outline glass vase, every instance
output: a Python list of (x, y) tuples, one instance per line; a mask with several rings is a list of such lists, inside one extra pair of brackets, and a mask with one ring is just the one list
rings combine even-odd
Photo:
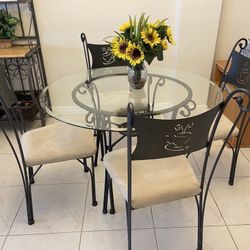
[(128, 80), (132, 89), (142, 89), (144, 86), (147, 80), (147, 70), (144, 64), (140, 65), (138, 65), (133, 67), (129, 66), (128, 67)]

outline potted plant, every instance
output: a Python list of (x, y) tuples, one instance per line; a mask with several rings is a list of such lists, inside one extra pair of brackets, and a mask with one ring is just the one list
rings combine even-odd
[(15, 33), (14, 35), (16, 26), (20, 21), (19, 19), (11, 15), (7, 10), (3, 9), (1, 9), (0, 12), (0, 48), (8, 48), (12, 46), (13, 42), (16, 38)]

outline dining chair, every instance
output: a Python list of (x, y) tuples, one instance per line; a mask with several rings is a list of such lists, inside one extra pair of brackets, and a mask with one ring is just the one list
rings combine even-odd
[[(34, 223), (31, 184), (33, 184), (35, 176), (44, 164), (52, 163), (76, 159), (86, 168), (88, 169), (91, 177), (92, 197), (92, 205), (97, 206), (96, 196), (95, 179), (95, 172), (93, 162), (93, 157), (96, 152), (96, 146), (92, 132), (89, 130), (62, 123), (57, 123), (36, 129), (26, 131), (22, 115), (19, 108), (18, 108), (20, 104), (17, 99), (14, 92), (12, 91), (4, 70), (0, 68), (0, 103), (7, 117), (8, 125), (7, 130), (5, 125), (0, 122), (0, 127), (12, 150), (18, 165), (22, 180), (25, 194), (28, 223), (30, 225)], [(87, 163), (87, 159), (91, 159), (91, 168)]]
[[(232, 50), (227, 61), (221, 80), (220, 85), (221, 89), (227, 93), (232, 92), (232, 86), (238, 88), (242, 88), (250, 90), (250, 58), (245, 56), (245, 51), (248, 46), (249, 41), (245, 38), (242, 38), (237, 41)], [(235, 147), (228, 140), (228, 144), (232, 150), (232, 156), (231, 167), (229, 177), (229, 184), (233, 186), (234, 181), (237, 163), (239, 153), (242, 140), (249, 122), (249, 118), (245, 115), (239, 122), (236, 127), (232, 134), (232, 138), (236, 138)], [(225, 139), (231, 126), (232, 126), (232, 122), (224, 115), (223, 115), (217, 131), (214, 138), (216, 140), (221, 140)]]
[[(229, 94), (226, 100), (213, 108), (201, 114), (187, 118), (172, 120), (163, 120), (151, 119), (134, 114), (132, 102), (128, 106), (127, 148), (115, 150), (104, 155), (104, 164), (109, 179), (111, 177), (125, 200), (126, 208), (128, 243), (128, 250), (132, 249), (131, 239), (132, 239), (131, 227), (132, 219), (132, 210), (177, 200), (184, 198), (191, 197), (195, 198), (198, 210), (198, 232), (197, 249), (202, 250), (203, 244), (203, 228), (205, 208), (208, 192), (215, 169), (228, 139), (229, 139), (238, 121), (250, 109), (245, 109), (242, 105), (242, 98), (238, 96), (237, 100), (239, 111), (238, 115), (217, 155), (212, 167), (208, 170), (207, 165), (215, 132), (223, 112), (229, 100), (242, 93), (248, 95), (248, 104), (250, 99), (250, 93), (246, 90), (239, 89)], [(200, 180), (196, 177), (192, 168), (185, 155), (204, 148), (206, 151)], [(132, 142), (132, 132), (135, 130), (137, 134), (137, 139), (135, 148), (133, 151)]]
[[(127, 63), (123, 60), (114, 57), (112, 53), (111, 48), (109, 44), (98, 44), (88, 43), (85, 33), (81, 33), (81, 39), (83, 46), (84, 54), (87, 70), (87, 84), (94, 80), (109, 75), (116, 75), (123, 74), (127, 72)], [(95, 167), (97, 164), (99, 149), (99, 145), (101, 150), (101, 158), (102, 160), (105, 153), (116, 145), (117, 141), (112, 145), (112, 136), (111, 132), (108, 132), (108, 140), (104, 131), (98, 130), (96, 131), (97, 139), (97, 150), (95, 158)], [(98, 101), (95, 105), (99, 106)], [(112, 68), (112, 70), (108, 70), (108, 68)]]

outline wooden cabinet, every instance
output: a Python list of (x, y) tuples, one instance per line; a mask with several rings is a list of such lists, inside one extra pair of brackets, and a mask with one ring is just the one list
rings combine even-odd
[[(219, 84), (227, 61), (225, 60), (218, 60), (216, 63), (216, 67), (214, 72), (213, 79), (212, 79), (215, 83)], [(232, 121), (234, 121), (236, 116), (237, 116), (237, 105), (235, 101), (233, 100), (232, 100), (225, 111), (225, 115)], [(242, 141), (241, 147), (250, 147), (250, 125), (249, 123)], [(230, 84), (227, 84), (228, 88), (230, 91), (236, 88), (236, 87)], [(231, 141), (232, 145), (235, 145), (235, 139), (232, 139)], [(226, 96), (228, 93), (226, 90), (224, 94)]]

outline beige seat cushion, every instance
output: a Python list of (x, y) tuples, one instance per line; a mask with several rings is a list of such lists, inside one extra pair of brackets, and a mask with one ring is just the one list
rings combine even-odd
[[(233, 124), (226, 116), (222, 115), (221, 119), (217, 128), (214, 138), (214, 140), (218, 140), (225, 139), (227, 136), (229, 132), (233, 125)], [(237, 127), (236, 126), (231, 136), (232, 137), (233, 137), (237, 136), (239, 131)]]
[(23, 134), (22, 137), (22, 143), (26, 164), (29, 166), (39, 165), (42, 164), (55, 162), (82, 158), (91, 156), (95, 154), (96, 150), (96, 146), (93, 135), (91, 130), (80, 128), (62, 123), (57, 123), (55, 124), (32, 130)]
[[(132, 208), (139, 208), (172, 201), (187, 197), (195, 196), (200, 193), (200, 188), (199, 183), (195, 176), (194, 172), (185, 156), (174, 157), (154, 160), (147, 160), (133, 161), (132, 164), (133, 173), (132, 180), (133, 178), (132, 187)], [(119, 149), (106, 154), (104, 158), (104, 165), (115, 182), (118, 186), (125, 200), (127, 200), (127, 149)]]

